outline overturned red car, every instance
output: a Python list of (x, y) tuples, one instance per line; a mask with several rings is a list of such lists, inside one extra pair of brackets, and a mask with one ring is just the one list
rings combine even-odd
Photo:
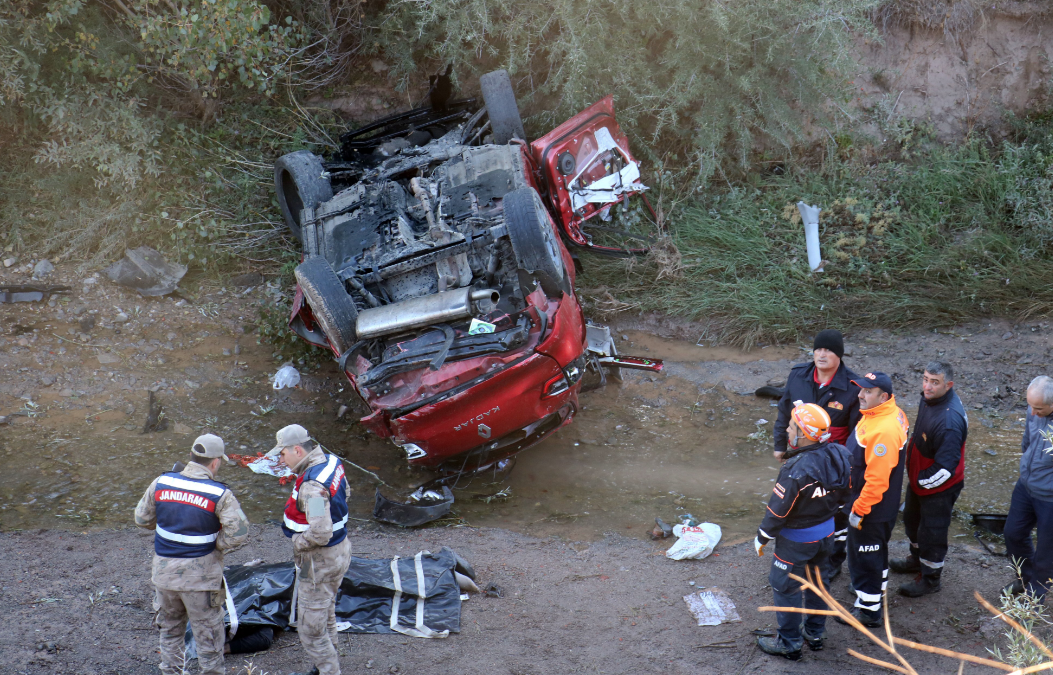
[(573, 419), (586, 371), (602, 382), (604, 366), (662, 369), (660, 362), (618, 356), (607, 329), (587, 324), (575, 294), (576, 263), (567, 246), (620, 255), (646, 252), (647, 237), (618, 229), (619, 220), (640, 223), (641, 206), (629, 201), (646, 190), (608, 96), (535, 142), (527, 143), (508, 73), (497, 71), (481, 77), (483, 105), (432, 97), (432, 105), (389, 118), (341, 136), (341, 150), (327, 160), (304, 150), (281, 157), (275, 165), (275, 184), (284, 217), (303, 246), (303, 261), (295, 270), (297, 288), (289, 327), (308, 342), (331, 350), (370, 412), (360, 420), (368, 429), (402, 447), (410, 464), (457, 472), (487, 469), (537, 443)]

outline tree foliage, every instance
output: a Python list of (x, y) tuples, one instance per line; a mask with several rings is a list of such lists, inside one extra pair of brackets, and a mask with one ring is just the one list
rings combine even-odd
[(375, 48), (385, 50), (403, 76), (414, 71), (422, 56), (434, 63), (453, 62), (461, 74), (503, 67), (509, 70), (538, 129), (546, 129), (608, 93), (614, 94), (620, 120), (640, 138), (639, 147), (683, 152), (679, 160), (693, 162), (704, 175), (724, 156), (745, 163), (760, 133), (766, 141), (787, 147), (805, 137), (807, 121), (824, 119), (842, 94), (840, 71), (850, 60), (852, 38), (873, 30), (867, 14), (877, 3), (872, 0), (747, 0), (731, 3), (720, 0), (446, 0), (419, 0), (389, 4), (386, 13), (376, 19)]

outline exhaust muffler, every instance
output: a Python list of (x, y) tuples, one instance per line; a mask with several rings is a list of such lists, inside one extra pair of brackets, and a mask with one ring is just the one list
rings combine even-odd
[(500, 299), (499, 291), (491, 289), (475, 289), (467, 287), (410, 299), (360, 311), (356, 321), (356, 333), (359, 340), (369, 339), (435, 324), (448, 322), (490, 312)]

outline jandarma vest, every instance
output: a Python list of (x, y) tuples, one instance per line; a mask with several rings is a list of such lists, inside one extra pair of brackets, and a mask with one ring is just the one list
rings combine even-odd
[(299, 488), (305, 480), (313, 480), (323, 485), (329, 492), (330, 513), (333, 524), (333, 533), (326, 546), (336, 545), (345, 539), (348, 510), (344, 488), (345, 476), (342, 464), (335, 455), (323, 454), (327, 461), (309, 467), (297, 480), (285, 508), (282, 529), (287, 537), (291, 537), (298, 532), (305, 532), (308, 528), (308, 521), (305, 513), (299, 510), (297, 500)]
[(221, 527), (216, 511), (219, 499), (228, 488), (222, 483), (207, 479), (192, 478), (173, 472), (162, 474), (156, 481), (154, 497), (156, 512), (155, 551), (158, 556), (177, 558), (191, 558), (204, 556), (215, 550), (217, 537)]

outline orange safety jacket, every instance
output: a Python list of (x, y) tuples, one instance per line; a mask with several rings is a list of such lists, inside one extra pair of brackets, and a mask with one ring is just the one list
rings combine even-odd
[(851, 508), (858, 516), (867, 516), (876, 521), (895, 520), (898, 511), (905, 461), (904, 448), (908, 438), (908, 426), (907, 416), (896, 404), (894, 395), (889, 400), (873, 408), (861, 411), (861, 418), (849, 440), (848, 448), (852, 453), (852, 490), (855, 500)]

